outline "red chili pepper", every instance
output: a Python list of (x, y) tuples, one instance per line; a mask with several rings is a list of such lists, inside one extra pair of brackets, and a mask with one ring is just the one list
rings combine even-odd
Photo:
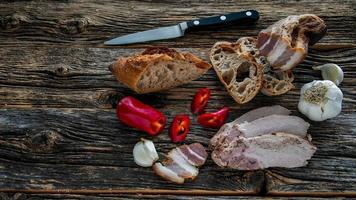
[(190, 121), (190, 120), (188, 115), (177, 115), (173, 120), (173, 121), (170, 128), (170, 136), (171, 140), (175, 143), (184, 141), (189, 131)]
[(202, 88), (198, 90), (198, 91), (195, 95), (193, 100), (191, 104), (191, 110), (193, 114), (199, 114), (203, 113), (206, 106), (210, 97), (211, 93), (209, 89), (207, 88)]
[(211, 113), (205, 113), (199, 116), (198, 117), (198, 123), (204, 127), (213, 128), (218, 128), (222, 126), (224, 124), (225, 120), (227, 117), (230, 109), (227, 107), (223, 107), (223, 108), (215, 112)]
[(166, 118), (164, 114), (150, 106), (143, 103), (132, 97), (125, 97), (118, 103), (116, 108), (117, 114), (118, 119), (127, 125), (135, 128), (139, 130), (147, 132), (150, 135), (156, 135), (163, 130), (166, 122)]

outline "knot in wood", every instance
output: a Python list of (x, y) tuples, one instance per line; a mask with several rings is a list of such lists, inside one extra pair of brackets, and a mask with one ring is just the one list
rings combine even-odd
[(54, 72), (57, 76), (65, 76), (69, 73), (69, 69), (68, 67), (64, 65), (61, 65), (57, 67)]
[(1, 28), (5, 30), (9, 30), (14, 29), (19, 27), (22, 22), (28, 22), (28, 18), (25, 16), (18, 14), (15, 13), (10, 15), (4, 16), (0, 18)]
[(122, 94), (120, 94), (115, 91), (98, 91), (100, 92), (96, 95), (97, 97), (97, 103), (99, 107), (108, 108), (116, 108), (117, 101), (125, 96)]
[(38, 152), (49, 153), (53, 151), (57, 143), (60, 139), (61, 136), (57, 133), (53, 131), (49, 130), (45, 130), (38, 133), (36, 134), (31, 137), (29, 143), (28, 141), (28, 146), (32, 152)]
[(21, 193), (0, 193), (0, 199), (3, 200), (21, 200), (30, 199), (27, 196), (27, 194)]
[(89, 20), (86, 18), (76, 18), (72, 19), (66, 20), (62, 22), (61, 21), (60, 30), (61, 32), (67, 34), (72, 35), (79, 34), (85, 32), (87, 28), (89, 25)]

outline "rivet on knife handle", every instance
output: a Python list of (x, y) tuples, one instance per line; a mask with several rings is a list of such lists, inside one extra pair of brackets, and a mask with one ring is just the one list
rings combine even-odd
[(251, 23), (257, 21), (259, 18), (259, 14), (257, 11), (253, 10), (246, 10), (246, 11), (230, 13), (228, 14), (210, 17), (206, 18), (198, 19), (187, 22), (188, 29), (211, 26), (224, 25), (226, 25), (238, 23)]

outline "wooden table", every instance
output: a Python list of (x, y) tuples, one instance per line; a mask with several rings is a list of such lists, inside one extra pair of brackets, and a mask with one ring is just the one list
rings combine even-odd
[[(116, 197), (131, 199), (142, 198), (169, 198), (193, 199), (192, 195), (202, 196), (213, 195), (217, 198), (235, 199), (234, 195), (240, 195), (240, 199), (251, 199), (245, 195), (264, 196), (278, 196), (283, 199), (289, 196), (311, 197), (356, 196), (356, 32), (355, 1), (345, 1), (321, 0), (317, 2), (303, 1), (216, 1), (212, 0), (194, 1), (117, 1), (111, 0), (91, 1), (14, 1), (0, 2), (0, 199), (47, 198), (110, 199)], [(307, 166), (293, 169), (274, 169), (245, 172), (220, 168), (209, 158), (196, 181), (180, 185), (170, 184), (154, 175), (151, 169), (138, 167), (133, 163), (132, 152), (133, 144), (146, 135), (119, 123), (115, 115), (115, 102), (124, 96), (132, 95), (164, 112), (171, 121), (176, 113), (189, 113), (189, 105), (196, 89), (207, 86), (213, 91), (208, 110), (212, 111), (226, 104), (233, 109), (229, 121), (253, 108), (268, 105), (279, 104), (292, 110), (294, 114), (301, 116), (297, 111), (300, 86), (315, 79), (321, 79), (320, 72), (311, 70), (312, 66), (330, 62), (339, 64), (345, 72), (345, 78), (340, 87), (344, 94), (342, 114), (325, 122), (311, 122), (310, 133), (318, 150)], [(168, 91), (144, 95), (137, 95), (117, 82), (108, 70), (108, 65), (118, 57), (138, 52), (150, 45), (163, 45), (195, 53), (206, 60), (209, 49), (216, 41), (234, 41), (243, 36), (256, 36), (261, 29), (290, 14), (314, 13), (324, 19), (328, 26), (328, 33), (318, 44), (311, 48), (306, 60), (295, 71), (295, 89), (284, 95), (276, 97), (267, 97), (260, 94), (252, 101), (244, 105), (237, 105), (227, 93), (212, 70), (196, 81)], [(177, 23), (182, 21), (224, 13), (243, 10), (255, 9), (261, 12), (261, 20), (254, 26), (236, 26), (188, 33), (184, 38), (118, 47), (104, 47), (103, 41), (119, 35)], [(206, 145), (217, 130), (200, 128), (195, 121), (186, 143), (200, 142)], [(166, 128), (163, 133), (153, 139), (159, 152), (167, 152), (177, 145), (171, 144)]]

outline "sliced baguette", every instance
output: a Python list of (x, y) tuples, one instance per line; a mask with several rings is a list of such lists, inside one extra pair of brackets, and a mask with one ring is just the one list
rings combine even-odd
[(116, 76), (117, 80), (138, 93), (146, 93), (159, 91), (169, 89), (188, 82), (198, 78), (208, 70), (211, 66), (210, 64), (197, 57), (190, 53), (181, 53), (176, 51), (176, 50), (163, 47), (152, 47), (139, 54), (129, 57), (120, 57), (115, 63), (109, 67), (110, 71)]
[(274, 96), (283, 94), (294, 88), (294, 86), (292, 83), (294, 79), (294, 74), (293, 76), (292, 70), (282, 71), (273, 71), (270, 65), (265, 57), (260, 55), (258, 50), (256, 46), (257, 39), (253, 37), (242, 37), (235, 43), (239, 44), (239, 49), (240, 53), (246, 54), (250, 53), (255, 59), (257, 63), (261, 64), (263, 67), (263, 74), (264, 72), (261, 90), (262, 93), (268, 96)]
[(224, 46), (229, 46), (234, 49), (230, 51), (236, 51), (238, 55), (242, 55), (251, 59), (255, 61), (257, 64), (262, 65), (263, 71), (262, 85), (260, 91), (265, 95), (270, 96), (274, 96), (283, 94), (294, 88), (293, 82), (294, 80), (294, 76), (292, 70), (282, 71), (274, 71), (270, 66), (266, 58), (266, 57), (260, 55), (258, 50), (256, 46), (257, 39), (253, 37), (242, 37), (235, 43), (230, 43), (224, 42)]
[(249, 101), (254, 98), (261, 88), (263, 75), (262, 70), (262, 65), (256, 63), (253, 57), (249, 54), (241, 53), (239, 43), (217, 42), (212, 48), (210, 54), (210, 59), (213, 66), (220, 80), (223, 84), (229, 93), (238, 104), (243, 104)]

